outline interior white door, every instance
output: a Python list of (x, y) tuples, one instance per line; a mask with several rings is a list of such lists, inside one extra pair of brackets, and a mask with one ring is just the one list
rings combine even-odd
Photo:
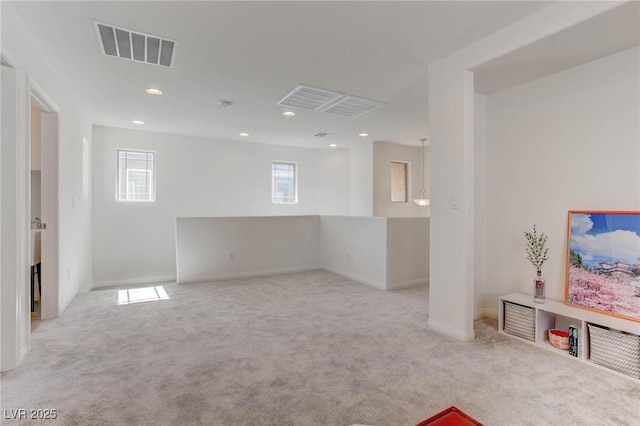
[(41, 199), (42, 221), (46, 226), (41, 235), (41, 253), (42, 257), (41, 264), (42, 283), (41, 306), (41, 320), (56, 318), (59, 314), (59, 284), (60, 280), (59, 267), (59, 213), (58, 190), (58, 150), (59, 114), (55, 112), (42, 112), (41, 117)]

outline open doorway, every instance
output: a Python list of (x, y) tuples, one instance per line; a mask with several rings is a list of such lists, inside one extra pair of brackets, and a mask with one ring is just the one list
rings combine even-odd
[(32, 332), (38, 326), (41, 321), (42, 303), (42, 237), (43, 228), (42, 215), (42, 173), (41, 150), (42, 136), (42, 111), (32, 101), (31, 108), (30, 130), (31, 128), (30, 147), (30, 249), (30, 298), (31, 324), (30, 328)]
[(31, 330), (35, 328), (40, 320), (55, 318), (59, 315), (59, 251), (58, 228), (59, 217), (58, 188), (58, 165), (59, 109), (56, 104), (36, 82), (31, 80), (31, 136), (30, 140), (31, 156), (30, 186), (31, 194), (30, 222), (31, 226), (30, 252), (31, 262), (30, 271), (31, 275), (29, 292), (33, 297), (33, 303)]
[(30, 76), (2, 51), (0, 55), (1, 106), (0, 110), (2, 142), (0, 152), (0, 240), (0, 304), (0, 371), (7, 371), (15, 368), (23, 362), (30, 350), (30, 281), (31, 235), (29, 226), (31, 213), (30, 186), (31, 175), (30, 142), (30, 130), (31, 102), (40, 110), (41, 172), (41, 219), (43, 231), (41, 238), (41, 269), (40, 316), (42, 320), (59, 316), (59, 241), (58, 164), (59, 118), (60, 108)]

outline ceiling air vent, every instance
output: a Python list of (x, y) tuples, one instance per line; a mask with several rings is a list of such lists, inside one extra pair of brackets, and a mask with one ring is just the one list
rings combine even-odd
[(277, 103), (278, 105), (316, 111), (353, 118), (359, 117), (373, 110), (384, 106), (384, 103), (337, 92), (305, 85), (298, 85)]
[(343, 96), (341, 93), (326, 90), (309, 86), (299, 85), (279, 101), (276, 103), (279, 105), (315, 111), (320, 109), (328, 105)]
[(94, 24), (102, 52), (106, 55), (139, 62), (168, 67), (172, 67), (175, 50), (176, 46), (176, 42), (162, 37), (146, 34), (94, 21)]
[(314, 135), (316, 137), (325, 137), (329, 135), (329, 133), (323, 132), (319, 132)]
[(353, 96), (347, 96), (323, 110), (324, 112), (337, 115), (353, 118), (355, 118), (365, 114), (384, 105), (383, 103)]

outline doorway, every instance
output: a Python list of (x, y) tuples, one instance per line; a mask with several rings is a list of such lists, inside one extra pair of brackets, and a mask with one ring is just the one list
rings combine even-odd
[(0, 240), (0, 342), (0, 371), (7, 371), (15, 368), (23, 362), (30, 350), (30, 261), (31, 254), (30, 227), (30, 180), (31, 176), (30, 155), (30, 118), (32, 101), (41, 112), (41, 221), (47, 232), (41, 235), (42, 291), (40, 297), (40, 315), (42, 320), (59, 316), (59, 252), (58, 171), (59, 107), (20, 65), (9, 58), (4, 50), (0, 54), (0, 71), (1, 89), (0, 104), (2, 142), (0, 152)]
[(42, 232), (47, 231), (43, 229), (42, 214), (42, 175), (41, 168), (42, 112), (35, 103), (31, 102), (30, 129), (30, 223), (30, 278), (29, 282), (31, 321), (30, 328), (31, 332), (41, 323), (42, 292)]
[[(58, 193), (58, 151), (59, 129), (59, 107), (32, 78), (31, 82), (31, 126), (32, 132), (30, 140), (32, 169), (29, 177), (37, 181), (31, 183), (31, 190), (40, 193), (32, 194), (30, 220), (34, 236), (30, 245), (30, 252), (34, 257), (31, 273), (33, 278), (34, 300), (38, 300), (37, 309), (37, 316), (41, 320), (56, 318), (59, 314), (59, 253), (58, 224), (59, 220)], [(39, 252), (36, 244), (39, 236)]]

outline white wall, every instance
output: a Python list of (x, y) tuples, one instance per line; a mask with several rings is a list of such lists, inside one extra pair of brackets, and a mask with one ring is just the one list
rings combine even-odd
[(429, 218), (388, 218), (387, 226), (387, 289), (398, 289), (428, 282), (429, 270)]
[(386, 289), (387, 273), (387, 222), (386, 218), (362, 217), (337, 217), (322, 216), (320, 222), (320, 263), (328, 270), (361, 282), (366, 283), (380, 289)]
[[(418, 147), (380, 142), (374, 142), (373, 147), (373, 215), (380, 217), (408, 217), (427, 216), (429, 207), (423, 208), (412, 202), (413, 198), (422, 197), (423, 180), (422, 167), (422, 147)], [(408, 203), (391, 202), (391, 161), (397, 161), (409, 163), (409, 186)], [(425, 170), (428, 164), (427, 153), (425, 148)], [(429, 194), (425, 179), (426, 198)], [(425, 176), (429, 175), (425, 171)]]
[(475, 193), (474, 182), (473, 87), (473, 74), (465, 69), (451, 68), (446, 62), (430, 66), (429, 74), (430, 132), (431, 136), (430, 153), (431, 192), (430, 221), (430, 269), (429, 327), (464, 341), (473, 340), (474, 301), (473, 297), (475, 252), (474, 243), (474, 197)]
[(320, 264), (325, 269), (380, 289), (391, 290), (428, 283), (429, 218), (400, 218), (354, 217), (320, 216)]
[(331, 149), (329, 150), (320, 150), (316, 151), (316, 156), (318, 160), (318, 178), (317, 213), (321, 215), (344, 215), (349, 214), (349, 209), (350, 187), (349, 183), (350, 179), (349, 169), (351, 153), (349, 149)]
[(318, 268), (319, 228), (319, 216), (272, 216), (270, 217), (194, 218), (177, 218), (176, 225), (177, 277), (178, 282), (202, 281), (232, 277), (271, 274), (316, 269)]
[(346, 214), (354, 216), (373, 216), (373, 143), (368, 141), (361, 141), (363, 142), (354, 143), (350, 149), (349, 166), (349, 209)]
[[(261, 144), (226, 141), (101, 127), (94, 129), (93, 172), (94, 245), (93, 249), (94, 285), (110, 285), (127, 282), (175, 279), (175, 218), (180, 217), (208, 217), (302, 215), (317, 214), (321, 198), (324, 211), (346, 214), (349, 183), (342, 181), (347, 175), (347, 154), (343, 152), (325, 153), (317, 150)], [(116, 150), (120, 148), (156, 151), (157, 200), (152, 203), (124, 203), (115, 201)], [(298, 162), (298, 203), (294, 205), (274, 205), (271, 201), (271, 164), (273, 160)]]
[(269, 217), (257, 217), (177, 218), (176, 223), (178, 282), (202, 281), (264, 275), (322, 268), (375, 287), (381, 289), (396, 289), (426, 283), (428, 279), (428, 218), (393, 218), (314, 216), (273, 216)]
[[(17, 62), (18, 69), (39, 85), (55, 102), (60, 108), (59, 145), (59, 255), (61, 268), (59, 274), (60, 289), (59, 298), (60, 312), (64, 309), (78, 292), (89, 288), (91, 280), (91, 205), (89, 201), (82, 201), (82, 138), (91, 139), (91, 126), (83, 111), (82, 96), (78, 94), (70, 77), (57, 74), (49, 52), (42, 51), (10, 2), (2, 2), (2, 50)], [(30, 98), (26, 104), (30, 109)]]
[(475, 132), (474, 86), (472, 69), (614, 8), (622, 4), (617, 2), (557, 2), (436, 62), (429, 65), (429, 106), (431, 219), (430, 246), (434, 248), (430, 253), (430, 297), (429, 326), (433, 329), (461, 340), (470, 340), (474, 338), (473, 324), (475, 303), (476, 221), (476, 183)]
[(542, 268), (547, 281), (547, 298), (564, 301), (567, 218), (567, 210), (640, 210), (640, 48), (632, 49), (500, 92), (487, 97), (487, 254), (487, 279), (490, 284), (479, 298), (485, 307), (496, 309), (497, 296), (516, 291), (532, 294), (532, 280), (536, 270), (525, 259), (525, 241), (523, 233), (535, 224), (549, 236), (549, 259)]
[(474, 134), (475, 140), (474, 144), (475, 178), (475, 221), (474, 225), (475, 249), (474, 266), (475, 270), (474, 307), (474, 318), (479, 319), (489, 316), (496, 317), (495, 300), (487, 293), (492, 293), (488, 289), (490, 285), (487, 278), (487, 260), (491, 257), (487, 252), (487, 180), (486, 117), (486, 97), (475, 93), (474, 102), (475, 111), (474, 124)]

